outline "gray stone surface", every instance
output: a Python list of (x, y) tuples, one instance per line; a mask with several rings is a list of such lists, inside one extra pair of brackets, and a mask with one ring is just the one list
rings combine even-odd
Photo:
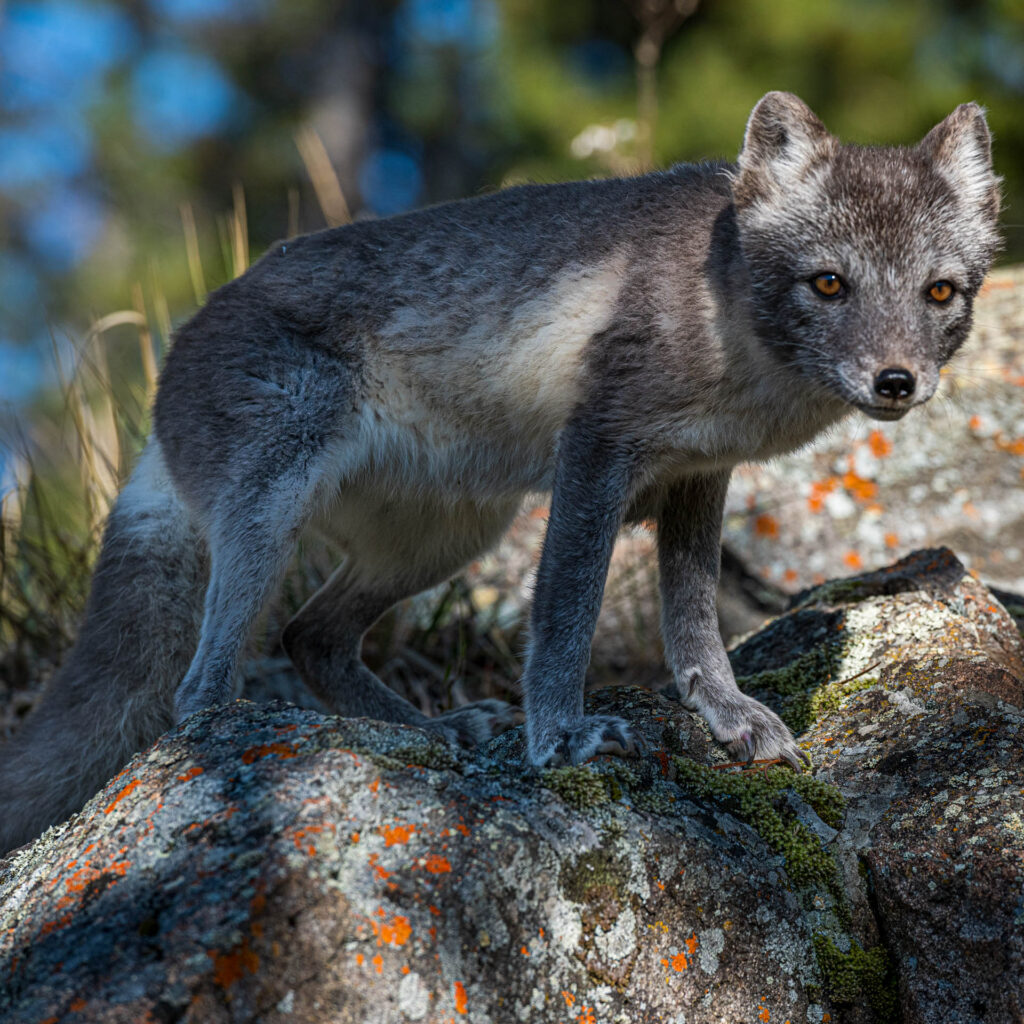
[(777, 767), (747, 775), (709, 767), (725, 758), (698, 721), (665, 696), (634, 688), (598, 691), (589, 701), (634, 721), (643, 739), (639, 755), (536, 774), (524, 768), (518, 729), (473, 753), (451, 750), (412, 728), (333, 718), (282, 704), (236, 704), (197, 716), (133, 760), (82, 812), (0, 863), (0, 1022), (25, 1022), (428, 1022), (626, 1024), (633, 1022), (1008, 1022), (1024, 1014), (1024, 921), (1021, 916), (1024, 664), (1019, 633), (1000, 605), (946, 552), (926, 552), (893, 570), (821, 587), (733, 654), (747, 685), (799, 723), (816, 768), (801, 777)]

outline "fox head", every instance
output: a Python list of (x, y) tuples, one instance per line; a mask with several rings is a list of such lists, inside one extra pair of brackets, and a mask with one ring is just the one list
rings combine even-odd
[(763, 343), (812, 382), (876, 419), (897, 419), (935, 393), (940, 368), (964, 341), (970, 329), (973, 301), (998, 245), (999, 180), (992, 171), (990, 136), (982, 108), (972, 103), (960, 105), (913, 147), (867, 147), (841, 144), (798, 97), (775, 91), (758, 102), (749, 119), (732, 188), (742, 251), (748, 264), (759, 333)]

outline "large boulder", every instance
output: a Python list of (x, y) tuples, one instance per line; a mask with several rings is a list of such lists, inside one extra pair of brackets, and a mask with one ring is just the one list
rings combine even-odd
[(700, 722), (663, 695), (634, 688), (598, 691), (591, 707), (630, 718), (642, 739), (639, 756), (535, 773), (525, 766), (519, 729), (472, 753), (453, 750), (412, 728), (328, 717), (289, 706), (240, 703), (196, 716), (140, 755), (77, 815), (0, 863), (0, 1022), (18, 1022), (449, 1022), (725, 1022), (1014, 1021), (1024, 1015), (1024, 918), (1019, 909), (1024, 858), (1022, 737), (1024, 678), (1020, 635), (1003, 608), (947, 551), (914, 555), (891, 570), (822, 586), (734, 652), (737, 673), (801, 731), (816, 768), (801, 776), (779, 767), (746, 773), (712, 767), (725, 759)]

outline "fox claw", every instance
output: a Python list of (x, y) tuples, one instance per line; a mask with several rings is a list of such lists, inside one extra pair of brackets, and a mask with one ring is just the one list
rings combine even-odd
[(572, 728), (560, 730), (547, 744), (531, 744), (530, 760), (538, 767), (554, 767), (564, 765), (579, 764), (599, 754), (626, 756), (636, 753), (636, 744), (626, 721), (613, 716), (597, 715), (584, 717), (580, 724)]

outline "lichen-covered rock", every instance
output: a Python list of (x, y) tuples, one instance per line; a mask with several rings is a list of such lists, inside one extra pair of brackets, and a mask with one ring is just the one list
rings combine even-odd
[[(816, 778), (835, 784), (846, 799), (845, 823), (831, 847), (841, 868), (854, 924), (861, 935), (876, 930), (878, 943), (887, 947), (898, 981), (903, 1020), (926, 1023), (1004, 1024), (1024, 1020), (1024, 663), (1020, 634), (1004, 607), (945, 549), (916, 553), (887, 570), (824, 585), (798, 598), (796, 607), (732, 654), (747, 689), (781, 708), (802, 731), (803, 745), (813, 757)], [(819, 949), (818, 960), (833, 998), (840, 998), (831, 949)]]
[(601, 690), (589, 699), (595, 711), (619, 713), (637, 724), (640, 756), (538, 772), (525, 768), (518, 729), (473, 754), (450, 749), (413, 728), (326, 717), (289, 706), (240, 703), (196, 716), (136, 759), (78, 815), (0, 863), (0, 1022), (198, 1022), (450, 1022), (602, 1024), (728, 1022), (1013, 1021), (1024, 984), (1020, 900), (1024, 842), (1019, 711), (1024, 678), (1019, 635), (999, 605), (947, 554), (929, 553), (884, 573), (819, 589), (735, 653), (738, 673), (801, 726), (817, 768), (801, 777), (778, 767), (743, 775), (710, 767), (725, 758), (698, 721), (664, 696), (637, 689)]

